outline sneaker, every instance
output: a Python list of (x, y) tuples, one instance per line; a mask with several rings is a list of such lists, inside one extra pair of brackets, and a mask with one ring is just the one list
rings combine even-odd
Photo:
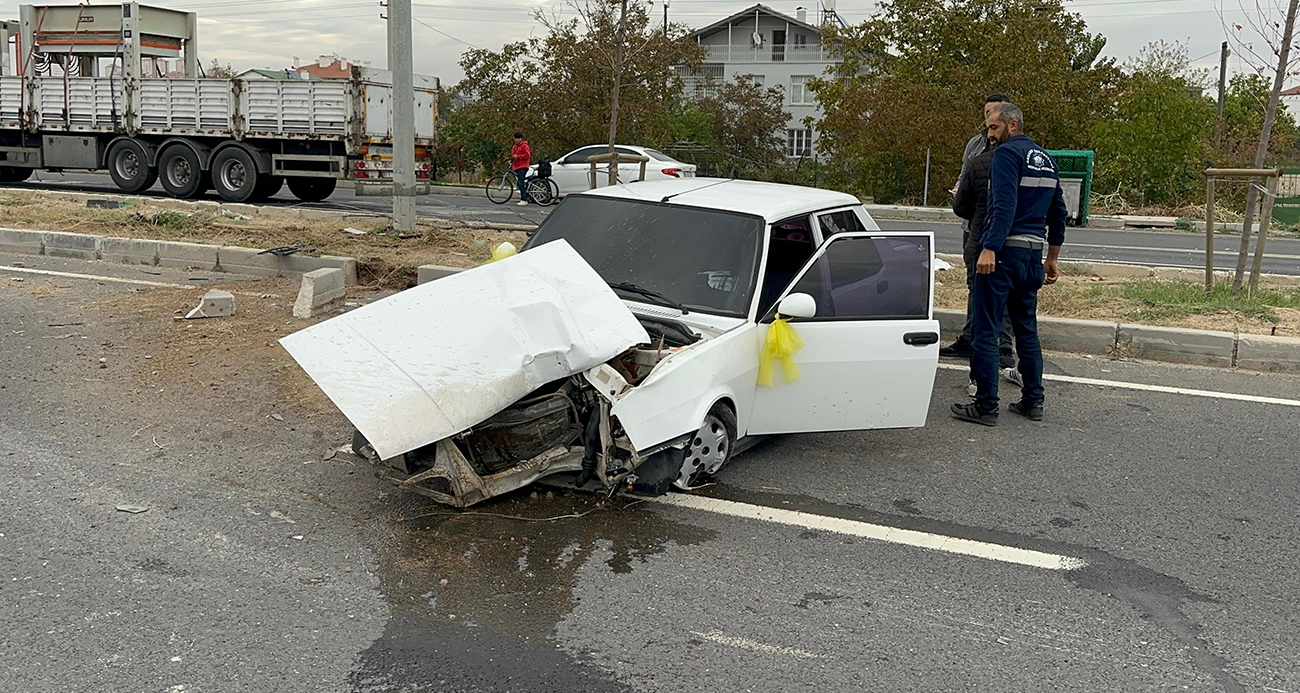
[(526, 201), (522, 201), (522, 200), (516, 204), (518, 205), (516, 206), (527, 206), (529, 203)]
[(1012, 412), (1025, 417), (1033, 421), (1043, 421), (1043, 404), (1038, 404), (1028, 405), (1021, 401), (1010, 404), (1008, 408)]
[(1002, 374), (1005, 379), (1021, 387), (1024, 387), (1022, 375), (1016, 368), (1009, 367), (1003, 369)]
[(1001, 368), (1013, 368), (1018, 364), (1013, 351), (1001, 351), (999, 360)]
[(951, 405), (951, 413), (953, 417), (959, 420), (980, 424), (986, 426), (993, 427), (998, 425), (998, 412), (981, 413), (977, 404), (972, 402), (955, 404)]
[(972, 354), (971, 346), (969, 342), (960, 338), (950, 346), (942, 347), (939, 353), (941, 357), (952, 358), (970, 358)]

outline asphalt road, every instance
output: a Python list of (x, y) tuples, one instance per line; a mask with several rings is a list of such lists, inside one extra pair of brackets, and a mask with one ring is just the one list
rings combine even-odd
[[(952, 421), (944, 411), (963, 396), (965, 375), (955, 363), (940, 371), (925, 429), (790, 436), (767, 441), (734, 460), (704, 496), (927, 533), (932, 546), (949, 537), (1040, 552), (1084, 567), (1057, 570), (655, 503), (599, 505), (591, 496), (524, 492), (459, 514), (379, 485), (360, 459), (334, 451), (352, 432), (338, 413), (319, 408), (273, 340), (306, 324), (288, 317), (295, 289), (289, 281), (236, 284), (237, 314), (200, 323), (173, 320), (214, 276), (26, 256), (0, 256), (0, 458), (6, 485), (0, 547), (0, 688), (18, 691), (277, 691), (955, 691), (1300, 691), (1300, 624), (1297, 620), (1300, 482), (1295, 405), (1049, 382), (1047, 421), (1037, 425), (1008, 414), (995, 430)], [(1300, 400), (1300, 378), (1050, 355), (1049, 373)], [(47, 270), (190, 286), (180, 289), (36, 273)], [(119, 504), (144, 504), (141, 515), (115, 511)], [(588, 514), (543, 523), (516, 519)]]
[[(1069, 229), (1063, 255), (1064, 259), (1153, 266), (1204, 269), (1204, 234), (1160, 231)], [(483, 196), (428, 195), (417, 198), (417, 210), (420, 215), (439, 218), (504, 223), (536, 224), (546, 217), (550, 208), (520, 207), (513, 203), (501, 206), (492, 203)], [(55, 174), (42, 172), (25, 186), (36, 188), (58, 188), (89, 191), (117, 192), (106, 174), (75, 173)], [(1262, 270), (1269, 273), (1300, 275), (1300, 239), (1279, 236), (1268, 241)], [(961, 254), (961, 230), (959, 224), (940, 222), (916, 222), (882, 219), (877, 222), (885, 230), (928, 230), (935, 233), (938, 252)], [(372, 211), (382, 213), (392, 212), (388, 198), (356, 197), (351, 190), (340, 190), (316, 207)], [(1240, 237), (1221, 233), (1216, 239), (1215, 269), (1234, 270)], [(301, 204), (285, 188), (272, 204)], [(150, 195), (164, 196), (160, 186), (156, 186)], [(210, 199), (220, 199), (213, 193), (208, 193)]]

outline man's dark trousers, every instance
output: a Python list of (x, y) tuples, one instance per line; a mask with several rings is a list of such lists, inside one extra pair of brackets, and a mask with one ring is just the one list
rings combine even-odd
[[(974, 296), (973, 291), (976, 274), (976, 264), (982, 249), (977, 243), (969, 243), (969, 232), (963, 232), (963, 259), (966, 271), (966, 281), (968, 289), (968, 296), (965, 321), (962, 332), (962, 338), (966, 344), (973, 344), (972, 337), (972, 319), (974, 304)], [(1001, 353), (1012, 353), (1013, 334), (1011, 321), (1009, 315), (1004, 315), (998, 340)]]
[(1041, 251), (1004, 246), (997, 258), (998, 262), (994, 273), (976, 275), (973, 293), (972, 322), (973, 344), (972, 373), (978, 388), (976, 403), (982, 413), (998, 411), (999, 406), (998, 391), (999, 357), (994, 336), (1005, 310), (1009, 314), (1015, 336), (1019, 362), (1018, 369), (1023, 379), (1022, 402), (1027, 405), (1041, 405), (1044, 399), (1042, 380), (1043, 361), (1036, 319), (1037, 292), (1043, 286), (1044, 274)]

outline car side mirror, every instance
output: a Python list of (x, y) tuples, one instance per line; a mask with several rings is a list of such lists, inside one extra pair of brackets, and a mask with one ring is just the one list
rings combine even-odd
[(777, 312), (783, 316), (802, 318), (812, 318), (816, 316), (817, 308), (815, 299), (811, 295), (804, 293), (794, 293), (785, 297), (778, 306)]

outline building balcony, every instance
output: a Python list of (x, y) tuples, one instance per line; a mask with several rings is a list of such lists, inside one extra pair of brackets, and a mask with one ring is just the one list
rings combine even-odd
[(705, 46), (707, 53), (705, 62), (738, 63), (768, 63), (772, 62), (813, 63), (839, 62), (832, 49), (818, 44), (795, 45), (791, 44), (766, 45), (756, 48), (749, 44), (737, 45)]

